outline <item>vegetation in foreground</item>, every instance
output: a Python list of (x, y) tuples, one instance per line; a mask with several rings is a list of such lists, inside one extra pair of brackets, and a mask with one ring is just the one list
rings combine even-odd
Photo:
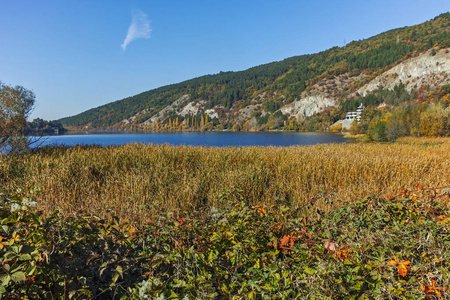
[[(3, 298), (54, 299), (180, 299), (231, 298), (286, 299), (290, 298), (311, 299), (447, 299), (449, 282), (449, 253), (450, 191), (449, 187), (450, 142), (448, 138), (426, 139), (402, 138), (396, 143), (374, 144), (321, 145), (306, 147), (280, 147), (218, 148), (129, 145), (114, 147), (83, 146), (42, 148), (28, 154), (0, 155), (0, 185), (7, 193), (1, 194), (0, 213), (0, 292)], [(418, 187), (408, 191), (403, 187)]]
[(230, 190), (221, 194), (222, 208), (206, 207), (200, 212), (185, 213), (185, 217), (177, 218), (170, 214), (149, 215), (144, 226), (134, 227), (113, 215), (106, 219), (96, 217), (56, 212), (47, 217), (32, 208), (37, 204), (17, 194), (12, 197), (2, 194), (0, 205), (1, 235), (0, 252), (1, 256), (0, 295), (10, 299), (244, 299), (448, 299), (450, 252), (450, 188), (426, 189), (420, 186), (415, 191), (405, 190), (397, 196), (389, 195), (385, 198), (367, 197), (329, 212), (316, 221), (309, 220), (305, 206), (298, 209), (282, 206), (249, 205), (242, 191)]

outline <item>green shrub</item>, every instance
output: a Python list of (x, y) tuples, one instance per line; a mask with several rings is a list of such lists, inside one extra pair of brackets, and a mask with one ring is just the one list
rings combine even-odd
[(415, 299), (432, 298), (441, 299), (449, 296), (446, 291), (449, 285), (450, 211), (449, 207), (450, 189), (426, 189), (419, 187), (413, 191), (405, 190), (397, 196), (389, 195), (384, 199), (367, 197), (353, 204), (345, 205), (324, 214), (315, 206), (321, 218), (315, 222), (308, 219), (308, 207), (319, 201), (333, 205), (325, 194), (296, 209), (280, 205), (268, 207), (248, 203), (242, 190), (227, 190), (221, 196), (219, 206), (188, 213), (184, 218), (175, 218), (170, 214), (152, 215), (143, 226), (137, 229), (113, 216), (108, 221), (90, 216), (62, 216), (57, 213), (44, 217), (32, 207), (36, 204), (18, 195), (11, 197), (2, 196), (1, 208), (2, 238), (1, 246), (2, 266), (0, 293), (8, 299), (30, 298), (135, 299), (289, 299)]

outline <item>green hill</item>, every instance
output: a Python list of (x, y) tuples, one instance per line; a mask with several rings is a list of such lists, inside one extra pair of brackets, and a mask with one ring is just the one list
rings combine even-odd
[(355, 79), (334, 96), (339, 103), (358, 87), (368, 82), (368, 77), (358, 78), (362, 74), (379, 74), (401, 61), (410, 57), (414, 52), (419, 53), (434, 47), (444, 48), (450, 46), (450, 13), (444, 13), (429, 21), (418, 25), (391, 30), (365, 40), (353, 41), (343, 47), (335, 47), (316, 54), (296, 56), (277, 62), (273, 62), (237, 72), (221, 72), (217, 74), (203, 76), (179, 83), (165, 86), (95, 108), (73, 116), (61, 119), (60, 122), (67, 127), (85, 127), (94, 129), (127, 128), (133, 125), (138, 126), (145, 124), (150, 124), (149, 119), (155, 116), (165, 108), (184, 95), (190, 95), (189, 100), (178, 104), (176, 109), (172, 109), (157, 117), (160, 124), (179, 118), (182, 122), (185, 116), (179, 113), (180, 109), (190, 102), (203, 100), (201, 108), (196, 114), (204, 116), (206, 110), (214, 108), (222, 113), (214, 120), (215, 124), (220, 123), (226, 127), (239, 122), (231, 113), (253, 104), (258, 105), (257, 111), (253, 110), (253, 115), (258, 121), (269, 113), (275, 112), (281, 107), (300, 99), (302, 93), (307, 92), (321, 80), (334, 78), (342, 74)]

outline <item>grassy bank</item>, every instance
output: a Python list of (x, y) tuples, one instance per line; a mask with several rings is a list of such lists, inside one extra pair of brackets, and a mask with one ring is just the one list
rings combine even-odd
[(0, 157), (0, 187), (11, 192), (18, 188), (25, 189), (33, 188), (40, 190), (32, 196), (46, 214), (58, 209), (67, 214), (79, 211), (105, 216), (108, 209), (113, 209), (118, 216), (142, 223), (147, 214), (170, 211), (179, 216), (183, 216), (184, 212), (221, 205), (218, 200), (221, 194), (232, 191), (237, 193), (250, 204), (269, 205), (284, 204), (295, 209), (312, 202), (310, 217), (314, 218), (335, 206), (354, 201), (368, 195), (383, 196), (421, 185), (427, 187), (448, 186), (450, 181), (450, 139), (402, 139), (392, 144), (337, 144), (282, 148), (278, 147), (218, 148), (158, 146), (136, 144), (112, 147), (100, 147), (88, 146), (43, 148), (30, 155)]

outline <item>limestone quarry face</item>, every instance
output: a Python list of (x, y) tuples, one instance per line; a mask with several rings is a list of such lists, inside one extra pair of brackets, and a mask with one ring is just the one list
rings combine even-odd
[(211, 118), (219, 118), (219, 116), (218, 111), (217, 113), (215, 109), (208, 109), (204, 111), (206, 112), (205, 113)]
[(203, 100), (199, 100), (201, 101), (194, 101), (189, 103), (184, 107), (183, 107), (181, 111), (178, 112), (178, 115), (182, 116), (191, 115), (195, 115), (201, 111), (205, 110), (203, 109), (204, 106), (207, 102)]
[[(366, 85), (357, 90), (355, 94), (358, 93), (364, 96), (382, 87), (386, 89), (391, 89), (403, 82), (407, 90), (418, 89), (423, 85), (427, 85), (431, 88), (434, 89), (447, 83), (450, 81), (450, 54), (448, 49), (435, 50), (431, 49), (417, 56), (406, 60), (400, 63), (389, 70), (378, 76)], [(433, 51), (435, 51), (436, 55), (433, 55)]]
[(316, 96), (308, 96), (297, 101), (291, 103), (285, 106), (280, 109), (283, 114), (288, 114), (292, 116), (301, 117), (299, 116), (307, 117), (311, 116), (315, 114), (323, 111), (326, 107), (338, 105), (337, 100), (333, 99), (323, 96), (318, 95)]
[[(162, 118), (165, 114), (176, 110), (178, 106), (186, 101), (189, 101), (190, 97), (190, 95), (183, 95), (172, 103), (164, 108), (148, 120), (144, 122), (145, 125), (149, 125), (153, 123)], [(129, 119), (135, 119), (137, 116), (146, 112), (146, 110), (143, 111), (134, 116)]]

